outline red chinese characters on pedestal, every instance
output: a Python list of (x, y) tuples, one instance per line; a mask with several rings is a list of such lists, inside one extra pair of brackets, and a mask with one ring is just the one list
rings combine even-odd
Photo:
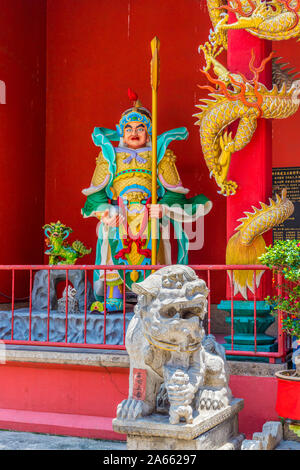
[(133, 369), (133, 393), (132, 395), (133, 399), (140, 400), (144, 401), (146, 397), (146, 391), (147, 371), (144, 369)]

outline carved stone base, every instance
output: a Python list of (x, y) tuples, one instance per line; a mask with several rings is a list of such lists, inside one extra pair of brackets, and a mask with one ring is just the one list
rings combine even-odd
[[(33, 310), (48, 310), (48, 294), (49, 297), (50, 310), (57, 310), (57, 302), (56, 287), (59, 282), (66, 281), (66, 270), (54, 270), (50, 271), (42, 270), (35, 273), (32, 295), (32, 306)], [(85, 304), (85, 272), (81, 270), (68, 270), (68, 280), (72, 284), (76, 291), (76, 297), (80, 310), (84, 312)], [(94, 299), (92, 287), (89, 281), (87, 279), (87, 285), (86, 300), (88, 310)], [(50, 277), (49, 282), (49, 294), (48, 291), (48, 276)]]
[(176, 425), (169, 424), (168, 416), (156, 414), (135, 420), (121, 420), (117, 418), (113, 420), (113, 427), (114, 431), (127, 434), (127, 450), (219, 450), (231, 450), (240, 449), (244, 436), (238, 433), (238, 413), (243, 408), (244, 402), (240, 399), (234, 399), (229, 406), (221, 410), (201, 412), (194, 420), (192, 424), (181, 423)]
[[(86, 324), (86, 341), (90, 344), (102, 344), (104, 341), (104, 315), (87, 312), (87, 316), (85, 320), (84, 311), (76, 313), (68, 313), (67, 341), (71, 343), (84, 343), (84, 329)], [(123, 313), (107, 315), (105, 330), (106, 344), (116, 345), (123, 344), (124, 332), (124, 320)], [(51, 309), (49, 317), (49, 341), (54, 342), (65, 342), (66, 328), (66, 314)], [(30, 315), (28, 307), (14, 310), (14, 327), (13, 331), (15, 340), (28, 341), (29, 339)], [(31, 341), (47, 341), (48, 317), (48, 313), (40, 310), (39, 311), (33, 310), (31, 316)], [(0, 310), (0, 340), (6, 340), (11, 339), (11, 321), (12, 315), (11, 311), (6, 311)], [(126, 314), (126, 330), (133, 315), (132, 311)]]

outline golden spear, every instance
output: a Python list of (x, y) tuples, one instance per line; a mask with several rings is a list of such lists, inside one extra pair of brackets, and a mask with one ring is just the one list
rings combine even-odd
[[(157, 92), (159, 84), (159, 54), (160, 42), (158, 38), (154, 37), (151, 42), (152, 59), (151, 64), (151, 76), (152, 98), (152, 204), (157, 204)], [(157, 260), (157, 244), (158, 222), (156, 218), (151, 218), (151, 237), (152, 235), (151, 264), (156, 266)]]

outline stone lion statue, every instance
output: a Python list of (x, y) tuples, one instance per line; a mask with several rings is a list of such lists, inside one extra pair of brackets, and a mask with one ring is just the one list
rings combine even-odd
[(224, 348), (215, 341), (213, 335), (206, 336), (202, 325), (207, 309), (207, 300), (208, 290), (204, 281), (198, 278), (194, 270), (187, 266), (177, 265), (163, 268), (152, 274), (142, 282), (133, 284), (132, 289), (138, 296), (138, 301), (135, 307), (135, 314), (129, 324), (126, 336), (126, 346), (130, 359), (129, 397), (119, 404), (117, 410), (117, 419), (135, 419), (157, 412), (169, 414), (170, 424), (177, 424), (181, 420), (191, 423), (198, 414), (207, 410), (216, 410), (227, 406), (231, 399), (231, 392), (228, 386), (228, 375)]

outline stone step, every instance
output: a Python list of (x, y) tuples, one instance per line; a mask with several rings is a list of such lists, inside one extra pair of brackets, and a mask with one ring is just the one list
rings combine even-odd
[(112, 428), (112, 417), (107, 417), (93, 416), (73, 414), (42, 412), (22, 410), (6, 409), (1, 408), (0, 411), (0, 429), (19, 431), (35, 432), (59, 435), (82, 437), (97, 439), (108, 439), (122, 441), (126, 440), (126, 436), (114, 432)]

